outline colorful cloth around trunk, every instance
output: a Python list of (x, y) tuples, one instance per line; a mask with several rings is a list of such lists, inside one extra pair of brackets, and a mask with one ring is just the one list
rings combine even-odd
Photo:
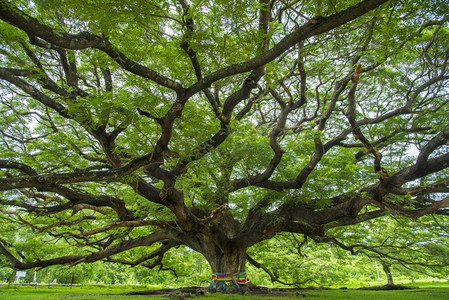
[(212, 280), (209, 286), (209, 289), (213, 289), (215, 288), (219, 291), (225, 291), (228, 287), (233, 286), (237, 286), (235, 287), (240, 288), (239, 284), (243, 284), (249, 281), (246, 275), (246, 272), (243, 272), (239, 273), (214, 273), (212, 276)]

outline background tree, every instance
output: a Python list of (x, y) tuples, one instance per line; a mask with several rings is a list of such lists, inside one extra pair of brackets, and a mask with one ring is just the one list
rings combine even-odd
[[(332, 242), (331, 230), (392, 214), (415, 218), (430, 214), (447, 215), (448, 151), (448, 51), (447, 4), (443, 1), (390, 1), (382, 0), (348, 1), (171, 1), (0, 1), (1, 62), (1, 123), (0, 182), (2, 227), (15, 231), (0, 238), (0, 252), (13, 268), (24, 269), (61, 264), (73, 265), (104, 260), (134, 266), (163, 267), (163, 257), (181, 244), (204, 255), (214, 272), (242, 272), (245, 268), (248, 248), (285, 231)], [(31, 230), (34, 239), (17, 239), (24, 230)]]
[(387, 279), (387, 285), (394, 286), (393, 275), (393, 269), (404, 274), (410, 271), (446, 278), (448, 274), (446, 268), (449, 263), (447, 256), (449, 249), (448, 229), (447, 218), (442, 218), (434, 215), (423, 217), (418, 220), (413, 220), (397, 216), (380, 218), (355, 225), (355, 228), (348, 233), (336, 228), (333, 234), (333, 244), (347, 250), (352, 254), (361, 254), (365, 255), (371, 259), (378, 261)]
[(449, 274), (447, 268), (449, 264), (447, 257), (449, 250), (448, 228), (447, 217), (433, 215), (423, 217), (417, 220), (396, 216), (388, 215), (350, 226), (334, 228), (328, 232), (326, 237), (314, 238), (308, 238), (302, 235), (290, 233), (278, 234), (272, 239), (260, 243), (248, 249), (249, 260), (254, 260), (261, 263), (256, 265), (259, 269), (265, 284), (272, 282), (296, 286), (307, 284), (332, 285), (364, 284), (384, 279), (387, 285), (381, 288), (404, 288), (404, 286), (394, 284), (394, 278), (402, 280), (406, 279), (411, 280), (426, 278), (446, 278)]

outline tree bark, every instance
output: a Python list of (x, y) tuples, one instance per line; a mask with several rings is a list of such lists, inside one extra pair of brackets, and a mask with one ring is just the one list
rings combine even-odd
[(382, 261), (381, 263), (383, 267), (383, 269), (386, 275), (387, 281), (387, 285), (389, 285), (393, 286), (394, 284), (391, 272), (390, 265)]
[(210, 265), (213, 273), (240, 273), (245, 271), (246, 255), (246, 249), (234, 247), (229, 244), (228, 245), (220, 246), (214, 243), (208, 243), (203, 245), (202, 253)]
[(245, 271), (245, 266), (246, 258), (244, 253), (233, 253), (231, 254), (223, 254), (212, 258), (208, 260), (211, 266), (213, 273), (240, 273)]

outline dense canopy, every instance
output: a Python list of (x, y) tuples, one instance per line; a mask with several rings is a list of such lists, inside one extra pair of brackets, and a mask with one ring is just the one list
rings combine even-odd
[[(447, 1), (326, 0), (312, 1), (278, 0), (241, 1), (205, 0), (89, 0), (0, 0), (0, 247), (1, 259), (17, 270), (61, 264), (73, 265), (103, 260), (131, 265), (162, 266), (164, 254), (182, 244), (204, 255), (214, 272), (242, 272), (246, 262), (260, 265), (246, 250), (283, 232), (294, 233), (316, 241), (333, 243), (354, 252), (357, 247), (344, 244), (347, 226), (395, 215), (415, 219), (431, 214), (442, 219), (448, 215), (449, 69), (449, 11)], [(367, 225), (365, 243), (373, 240)]]

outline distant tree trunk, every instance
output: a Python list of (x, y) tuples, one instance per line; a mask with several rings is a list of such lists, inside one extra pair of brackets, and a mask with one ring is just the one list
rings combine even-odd
[(383, 267), (383, 269), (386, 275), (387, 281), (387, 285), (391, 285), (392, 286), (394, 285), (392, 276), (391, 272), (390, 265), (383, 261), (381, 261), (381, 263)]

